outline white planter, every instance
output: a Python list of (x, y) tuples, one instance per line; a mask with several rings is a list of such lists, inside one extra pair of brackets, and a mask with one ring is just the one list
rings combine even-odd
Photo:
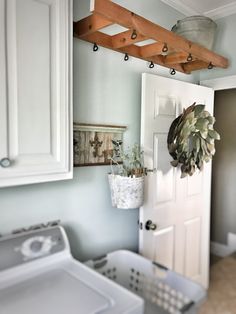
[(144, 197), (144, 176), (138, 177), (126, 177), (118, 175), (110, 174), (109, 173), (108, 178), (111, 194), (112, 206), (118, 208), (123, 209), (127, 209), (138, 208), (143, 205)]

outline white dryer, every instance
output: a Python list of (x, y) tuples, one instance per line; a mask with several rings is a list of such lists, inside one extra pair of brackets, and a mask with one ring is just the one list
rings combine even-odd
[(113, 314), (140, 314), (144, 313), (144, 301), (140, 298), (127, 290), (92, 270), (74, 259), (71, 254), (68, 240), (64, 229), (60, 226), (39, 228), (41, 229), (23, 232), (5, 237), (0, 238), (0, 314), (96, 314), (100, 313)]

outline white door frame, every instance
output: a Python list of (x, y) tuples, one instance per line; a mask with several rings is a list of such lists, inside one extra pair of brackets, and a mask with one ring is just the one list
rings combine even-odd
[(234, 75), (232, 76), (221, 77), (219, 78), (213, 79), (200, 81), (200, 85), (213, 88), (215, 91), (220, 90), (224, 90), (229, 89), (236, 88), (236, 75)]

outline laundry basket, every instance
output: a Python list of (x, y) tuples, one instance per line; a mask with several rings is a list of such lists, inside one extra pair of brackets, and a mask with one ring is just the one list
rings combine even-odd
[(196, 283), (158, 264), (130, 251), (120, 250), (99, 258), (85, 262), (86, 265), (138, 295), (142, 297), (145, 301), (145, 314), (183, 314), (181, 313), (192, 314), (198, 313), (198, 308), (206, 296), (206, 292), (205, 289)]

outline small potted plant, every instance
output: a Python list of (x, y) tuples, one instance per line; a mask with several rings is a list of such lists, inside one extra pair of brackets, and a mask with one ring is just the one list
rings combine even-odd
[(143, 205), (144, 198), (144, 177), (146, 173), (146, 169), (143, 163), (143, 151), (141, 151), (140, 146), (136, 144), (131, 148), (124, 152), (121, 147), (122, 143), (121, 141), (112, 141), (114, 146), (114, 155), (111, 159), (111, 163), (112, 173), (109, 174), (108, 177), (110, 188), (112, 201), (112, 205), (117, 208), (126, 209), (137, 208)]

